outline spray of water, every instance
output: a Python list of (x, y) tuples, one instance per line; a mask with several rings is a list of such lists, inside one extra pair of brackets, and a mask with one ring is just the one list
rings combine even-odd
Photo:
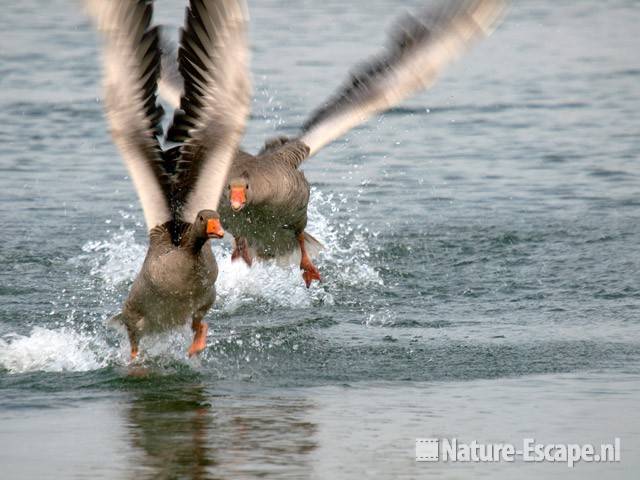
[[(47, 327), (36, 327), (27, 335), (7, 334), (0, 341), (0, 367), (14, 373), (34, 371), (87, 371), (127, 362), (127, 344), (124, 335), (114, 336), (113, 329), (107, 326), (110, 317), (119, 311), (120, 305), (144, 258), (147, 246), (136, 239), (134, 233), (140, 226), (129, 212), (120, 212), (120, 227), (110, 231), (106, 239), (89, 241), (82, 247), (82, 252), (69, 260), (70, 269), (82, 279), (71, 301), (62, 321)], [(215, 315), (233, 316), (239, 309), (255, 309), (259, 311), (278, 309), (310, 309), (334, 304), (335, 294), (342, 289), (382, 283), (380, 276), (369, 264), (371, 253), (366, 238), (371, 235), (355, 222), (357, 202), (348, 202), (343, 197), (325, 194), (312, 188), (309, 216), (308, 230), (326, 246), (316, 260), (325, 280), (306, 289), (297, 265), (282, 266), (272, 262), (257, 262), (249, 268), (242, 262), (232, 262), (230, 247), (220, 243), (213, 246), (220, 270), (217, 285), (218, 296)], [(192, 334), (186, 328), (143, 339), (145, 358), (154, 362), (171, 361), (187, 362), (184, 352)], [(262, 345), (259, 333), (245, 344), (232, 329), (222, 338), (212, 339), (214, 354), (207, 356), (214, 365), (221, 346), (239, 346), (249, 350), (270, 348), (274, 344)]]

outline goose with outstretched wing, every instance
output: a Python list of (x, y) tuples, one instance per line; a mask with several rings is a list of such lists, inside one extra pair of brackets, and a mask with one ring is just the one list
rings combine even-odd
[[(388, 47), (385, 53), (371, 60), (354, 72), (336, 94), (310, 116), (298, 137), (293, 139), (283, 137), (270, 140), (256, 157), (240, 150), (234, 159), (219, 210), (223, 225), (235, 238), (234, 259), (242, 258), (249, 264), (256, 258), (291, 257), (292, 253), (300, 252), (300, 265), (306, 285), (321, 278), (309, 254), (321, 248), (321, 244), (305, 231), (310, 188), (300, 166), (304, 160), (315, 154), (322, 148), (373, 116), (397, 105), (410, 96), (431, 86), (445, 68), (476, 43), (490, 34), (500, 21), (506, 9), (506, 0), (443, 0), (440, 4), (400, 19), (392, 33)], [(168, 78), (164, 85), (172, 87), (173, 95), (182, 88), (175, 80)], [(167, 91), (166, 98), (170, 100), (171, 92)]]
[(190, 0), (177, 58), (182, 85), (171, 128), (173, 147), (164, 151), (160, 142), (163, 111), (157, 102), (156, 93), (161, 67), (159, 27), (151, 28), (152, 2), (143, 0), (87, 0), (88, 10), (104, 40), (104, 105), (113, 140), (122, 155), (140, 200), (149, 234), (149, 247), (141, 270), (134, 281), (121, 313), (113, 319), (126, 327), (130, 341), (132, 358), (137, 357), (140, 337), (148, 332), (161, 331), (191, 322), (195, 337), (188, 353), (193, 356), (205, 348), (207, 328), (203, 318), (215, 301), (215, 285), (218, 269), (208, 241), (224, 235), (217, 209), (230, 167), (238, 149), (249, 111), (250, 93), (247, 39), (247, 10), (243, 0)]

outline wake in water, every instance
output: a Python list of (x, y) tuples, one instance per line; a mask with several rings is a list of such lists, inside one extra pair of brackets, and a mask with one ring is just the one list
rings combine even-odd
[[(114, 331), (106, 325), (110, 317), (119, 311), (128, 286), (132, 282), (144, 259), (146, 246), (136, 241), (133, 225), (137, 219), (125, 212), (120, 212), (121, 226), (106, 240), (90, 240), (82, 247), (83, 253), (70, 259), (69, 264), (73, 274), (82, 278), (65, 314), (65, 320), (47, 328), (39, 326), (34, 328), (29, 335), (7, 334), (0, 341), (0, 367), (14, 373), (34, 371), (88, 371), (127, 363), (129, 355), (124, 335), (114, 335)], [(247, 348), (268, 348), (272, 345), (262, 345), (259, 334), (245, 345), (233, 329), (220, 338), (216, 326), (219, 316), (231, 316), (241, 311), (266, 312), (276, 309), (308, 309), (323, 305), (333, 305), (335, 294), (343, 289), (383, 283), (378, 273), (368, 262), (371, 256), (370, 246), (367, 242), (368, 232), (355, 222), (357, 202), (347, 202), (346, 198), (324, 194), (313, 187), (311, 193), (308, 230), (327, 247), (320, 253), (317, 264), (323, 274), (324, 282), (307, 289), (302, 281), (298, 265), (280, 266), (273, 262), (256, 262), (250, 267), (240, 261), (232, 262), (230, 246), (217, 242), (213, 248), (220, 271), (217, 283), (218, 300), (212, 314), (208, 317), (212, 330), (214, 353), (220, 351), (216, 346), (230, 344)], [(185, 352), (191, 336), (189, 328), (181, 329), (143, 339), (144, 357), (155, 362), (176, 361), (194, 364), (208, 359), (187, 361)], [(84, 313), (78, 304), (93, 304), (92, 312)], [(339, 228), (334, 225), (339, 217)], [(70, 295), (63, 291), (62, 297)]]

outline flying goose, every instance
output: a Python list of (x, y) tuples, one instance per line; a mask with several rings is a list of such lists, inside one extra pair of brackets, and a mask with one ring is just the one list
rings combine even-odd
[[(126, 326), (131, 347), (131, 358), (136, 359), (140, 337), (146, 333), (164, 330), (191, 322), (195, 337), (188, 351), (191, 356), (205, 349), (207, 326), (203, 318), (214, 302), (218, 268), (208, 240), (224, 236), (217, 208), (230, 166), (237, 151), (249, 111), (250, 91), (246, 34), (247, 20), (246, 6), (242, 0), (191, 0), (188, 8), (178, 56), (179, 70), (184, 83), (180, 101), (164, 143), (172, 147), (163, 149), (161, 126), (163, 111), (157, 103), (156, 92), (161, 62), (158, 27), (151, 28), (152, 2), (143, 0), (87, 0), (87, 7), (104, 39), (104, 105), (113, 140), (122, 155), (140, 200), (149, 234), (149, 247), (141, 270), (134, 281), (121, 313), (113, 318)], [(180, 132), (180, 139), (175, 138), (170, 132)]]
[[(500, 21), (507, 7), (507, 0), (447, 0), (432, 8), (426, 8), (414, 15), (407, 14), (399, 20), (392, 32), (387, 50), (358, 68), (329, 100), (312, 114), (304, 124), (300, 135), (293, 139), (282, 137), (267, 141), (263, 149), (255, 156), (241, 150), (235, 156), (218, 211), (226, 229), (232, 233), (235, 240), (234, 259), (242, 258), (249, 266), (254, 258), (289, 257), (299, 249), (304, 280), (308, 288), (313, 280), (320, 280), (320, 274), (308, 255), (320, 249), (322, 245), (305, 231), (310, 187), (299, 165), (324, 147), (374, 115), (390, 109), (412, 95), (433, 85), (441, 72), (474, 44), (490, 34)], [(163, 40), (164, 69), (160, 94), (173, 105), (183, 86), (173, 64), (170, 42)]]

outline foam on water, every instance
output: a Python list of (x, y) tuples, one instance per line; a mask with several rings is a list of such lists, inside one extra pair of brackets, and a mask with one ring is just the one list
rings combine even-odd
[[(324, 244), (325, 248), (320, 255), (320, 266), (333, 266), (331, 282), (338, 283), (348, 286), (376, 284), (382, 285), (382, 280), (379, 274), (369, 263), (371, 255), (371, 246), (367, 239), (368, 235), (374, 238), (377, 234), (357, 223), (358, 207), (358, 201), (349, 201), (348, 196), (331, 194), (325, 195), (316, 188), (312, 188), (308, 213), (308, 225), (307, 230), (311, 232)], [(339, 214), (343, 214), (348, 219), (335, 223), (335, 217)], [(360, 188), (358, 196), (363, 192)]]
[(110, 350), (100, 340), (67, 328), (52, 330), (35, 326), (28, 337), (11, 333), (0, 340), (0, 366), (12, 373), (22, 373), (34, 371), (56, 372), (69, 371), (88, 371), (105, 367), (111, 360), (111, 355), (103, 355)]
[[(120, 333), (110, 330), (108, 334), (96, 332), (77, 331), (73, 328), (65, 327), (54, 329), (35, 327), (29, 335), (7, 334), (0, 341), (0, 368), (14, 374), (40, 371), (45, 372), (85, 372), (118, 365), (123, 366), (129, 364), (129, 349), (124, 329), (117, 329)], [(199, 365), (199, 359), (188, 359), (186, 355), (186, 347), (191, 341), (191, 333), (189, 327), (185, 327), (168, 332), (144, 337), (141, 342), (141, 359), (143, 363), (152, 365), (160, 369), (168, 365), (182, 364), (187, 365)], [(113, 343), (112, 339), (121, 340)]]
[(109, 240), (93, 241), (87, 242), (83, 247), (83, 251), (90, 254), (86, 256), (91, 266), (90, 274), (102, 278), (107, 285), (114, 286), (134, 279), (142, 265), (146, 251), (146, 246), (136, 243), (133, 230), (122, 230), (113, 234)]
[(256, 262), (250, 267), (242, 262), (231, 262), (231, 252), (221, 247), (217, 247), (213, 249), (218, 261), (220, 272), (216, 286), (218, 294), (217, 308), (226, 313), (233, 313), (244, 305), (260, 304), (277, 307), (302, 308), (311, 306), (314, 300), (328, 303), (332, 303), (332, 296), (321, 287), (315, 286), (309, 291), (303, 284), (299, 269), (295, 266), (282, 267), (273, 262), (260, 263)]
[[(142, 265), (146, 251), (146, 246), (135, 241), (134, 230), (127, 229), (122, 222), (119, 229), (111, 233), (110, 238), (101, 240), (93, 240), (84, 244), (82, 248), (83, 254), (73, 257), (70, 261), (71, 265), (78, 266), (87, 265), (90, 269), (90, 275), (99, 278), (107, 288), (111, 288), (134, 279)], [(133, 216), (129, 213), (121, 211), (119, 213), (123, 222), (130, 221)]]
[[(308, 229), (325, 247), (316, 261), (321, 271), (329, 268), (332, 274), (330, 278), (325, 277), (322, 284), (315, 283), (310, 290), (305, 287), (297, 264), (281, 266), (275, 262), (255, 262), (250, 268), (240, 261), (231, 262), (231, 249), (225, 244), (215, 243), (213, 247), (220, 271), (217, 283), (218, 299), (218, 308), (227, 313), (232, 313), (242, 306), (253, 304), (261, 304), (275, 307), (296, 308), (310, 307), (315, 303), (333, 304), (332, 288), (338, 283), (348, 286), (382, 282), (378, 272), (367, 263), (371, 253), (366, 238), (367, 231), (355, 223), (353, 219), (357, 213), (355, 207), (349, 207), (346, 198), (326, 195), (314, 188), (311, 193)], [(133, 231), (122, 226), (120, 230), (113, 233), (110, 239), (86, 242), (82, 249), (87, 255), (76, 256), (74, 263), (87, 263), (90, 267), (90, 274), (97, 277), (109, 288), (132, 281), (139, 270), (146, 251), (146, 245), (136, 242)], [(338, 213), (348, 213), (350, 220), (335, 225), (331, 219)]]
[[(256, 262), (250, 267), (239, 261), (231, 262), (231, 250), (227, 244), (216, 243), (213, 248), (220, 270), (217, 285), (218, 296), (215, 309), (229, 316), (243, 307), (268, 308), (310, 308), (320, 305), (333, 305), (335, 290), (356, 285), (382, 284), (380, 276), (368, 262), (371, 254), (367, 236), (371, 234), (355, 223), (357, 202), (348, 202), (345, 197), (326, 195), (314, 188), (311, 193), (308, 230), (326, 246), (315, 261), (325, 277), (323, 282), (306, 289), (297, 264), (281, 266), (275, 262)], [(95, 323), (107, 320), (111, 315), (79, 315), (74, 310), (66, 313), (66, 320), (49, 329), (36, 326), (29, 335), (8, 334), (0, 342), (0, 367), (14, 373), (34, 371), (84, 371), (97, 369), (116, 364), (126, 364), (128, 356), (126, 337), (122, 331), (119, 336)], [(88, 270), (76, 296), (86, 295), (99, 296), (98, 305), (113, 315), (120, 309), (124, 288), (134, 279), (142, 264), (146, 250), (146, 244), (137, 242), (131, 224), (141, 227), (130, 213), (120, 211), (121, 225), (106, 239), (88, 241), (82, 248), (83, 253), (70, 258), (71, 268)], [(190, 333), (186, 327), (165, 334), (144, 338), (141, 346), (145, 359), (160, 363), (159, 359), (186, 362), (185, 347), (190, 341)], [(348, 220), (335, 220), (339, 216)]]

